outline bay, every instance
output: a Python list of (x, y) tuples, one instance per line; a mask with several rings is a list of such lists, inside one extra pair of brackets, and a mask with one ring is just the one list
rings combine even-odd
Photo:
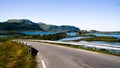
[(109, 34), (97, 33), (93, 33), (93, 35), (100, 36), (108, 36), (113, 37), (120, 38), (120, 34), (116, 34), (112, 33), (113, 34)]
[(46, 35), (53, 34), (57, 34), (57, 32), (43, 32), (39, 31), (35, 32), (31, 32), (27, 31), (28, 32), (21, 32), (28, 35)]

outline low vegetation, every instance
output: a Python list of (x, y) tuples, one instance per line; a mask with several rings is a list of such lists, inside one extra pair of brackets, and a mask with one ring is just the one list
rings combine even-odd
[(4, 39), (4, 42), (0, 42), (0, 68), (36, 68), (36, 65), (35, 56), (31, 56), (29, 52), (30, 49), (28, 49), (30, 48), (22, 44), (15, 42), (9, 41), (5, 41)]
[(45, 40), (57, 40), (68, 37), (66, 33), (58, 33), (56, 34), (43, 35), (26, 35), (26, 34), (15, 36), (6, 37), (2, 37), (0, 38), (0, 42), (3, 42), (7, 40), (18, 39), (32, 39)]
[(97, 35), (87, 34), (81, 34), (77, 36), (89, 37), (95, 37)]
[(103, 36), (99, 36), (97, 37), (96, 35), (95, 37), (87, 38), (83, 38), (80, 40), (89, 41), (100, 41), (113, 42), (120, 42), (120, 39), (113, 37)]
[(12, 38), (0, 38), (0, 42), (4, 42), (10, 40)]
[(17, 34), (21, 35), (24, 34), (16, 31), (7, 31), (5, 32), (0, 32), (0, 35), (16, 35)]
[(57, 34), (44, 35), (34, 35), (30, 37), (30, 39), (34, 39), (47, 40), (57, 40), (67, 37), (67, 35), (63, 33), (59, 33)]

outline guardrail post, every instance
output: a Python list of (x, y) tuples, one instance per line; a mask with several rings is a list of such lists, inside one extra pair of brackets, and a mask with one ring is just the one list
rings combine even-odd
[(25, 43), (28, 45), (26, 46), (29, 46), (28, 54), (29, 52), (31, 56), (31, 48), (30, 44)]
[(30, 57), (32, 53), (31, 45), (30, 46)]
[(93, 47), (93, 51), (97, 50), (96, 49), (96, 47)]

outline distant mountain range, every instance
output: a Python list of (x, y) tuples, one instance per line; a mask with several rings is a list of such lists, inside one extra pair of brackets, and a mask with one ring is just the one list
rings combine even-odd
[(16, 19), (11, 19), (9, 20), (4, 22), (0, 22), (0, 31), (46, 31), (53, 32), (51, 31), (58, 32), (72, 31), (80, 31), (80, 29), (74, 26), (63, 25), (63, 26), (49, 25), (48, 25), (44, 23), (35, 23), (27, 19), (18, 19), (20, 20)]
[(40, 25), (38, 26), (44, 29), (43, 30), (47, 31), (58, 32), (73, 31), (80, 31), (80, 29), (74, 26), (63, 25), (61, 26), (52, 25), (48, 25), (44, 23), (40, 23), (42, 22), (36, 24)]

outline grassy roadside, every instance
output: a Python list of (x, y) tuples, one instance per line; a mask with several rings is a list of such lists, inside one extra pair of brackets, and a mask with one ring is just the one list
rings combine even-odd
[(80, 49), (91, 51), (96, 52), (107, 54), (111, 55), (120, 56), (120, 54), (113, 52), (108, 51), (110, 50), (103, 49), (99, 49), (92, 47), (85, 47), (81, 45), (81, 46), (76, 45), (66, 44), (54, 43), (46, 42), (42, 42), (45, 43), (54, 44), (67, 47)]
[(112, 42), (120, 42), (120, 39), (118, 38), (106, 36), (93, 36), (95, 37), (87, 38), (83, 38), (79, 40), (90, 41), (99, 41)]
[(36, 65), (35, 56), (31, 56), (29, 52), (29, 47), (28, 47), (23, 44), (21, 44), (16, 42), (10, 41), (6, 41), (4, 42), (0, 42), (0, 68), (36, 68)]

